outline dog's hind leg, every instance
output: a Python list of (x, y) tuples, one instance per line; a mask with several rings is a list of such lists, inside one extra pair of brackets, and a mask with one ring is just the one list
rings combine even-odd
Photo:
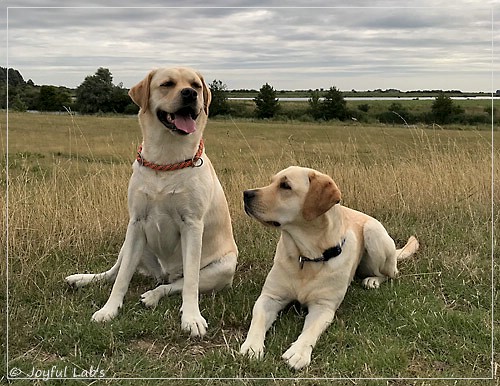
[(396, 248), (394, 242), (380, 222), (374, 219), (364, 224), (363, 233), (365, 254), (358, 268), (358, 273), (364, 278), (362, 282), (363, 287), (371, 289), (377, 288), (389, 278), (394, 278), (398, 274), (397, 263)]
[(363, 286), (369, 289), (377, 288), (388, 278), (394, 278), (398, 274), (397, 261), (403, 260), (409, 258), (418, 250), (419, 244), (417, 239), (413, 236), (411, 236), (404, 247), (393, 251), (392, 246), (387, 248), (385, 262), (379, 270), (384, 276), (374, 276), (365, 278), (362, 282)]
[(81, 287), (86, 285), (92, 282), (97, 282), (102, 281), (113, 282), (115, 279), (121, 264), (123, 253), (123, 246), (118, 256), (118, 258), (114, 265), (108, 270), (104, 272), (96, 274), (74, 274), (66, 277), (65, 280), (68, 284), (74, 287)]
[(366, 255), (360, 264), (359, 272), (362, 276), (366, 276), (362, 282), (363, 287), (371, 289), (378, 287), (389, 278), (394, 278), (398, 275), (397, 261), (411, 257), (417, 250), (419, 245), (417, 240), (413, 235), (409, 238), (407, 243), (402, 249), (396, 249), (394, 241), (388, 234), (384, 227), (378, 221), (374, 220), (365, 224), (364, 231), (364, 235)]

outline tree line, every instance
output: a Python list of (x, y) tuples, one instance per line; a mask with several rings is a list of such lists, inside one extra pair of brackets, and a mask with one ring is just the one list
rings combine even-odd
[[(228, 100), (226, 86), (220, 81), (215, 81), (210, 85), (212, 92), (212, 115), (229, 115), (235, 117), (266, 119), (293, 119), (301, 121), (330, 121), (335, 120), (342, 121), (351, 120), (370, 123), (376, 122), (391, 124), (403, 124), (407, 125), (416, 123), (435, 124), (491, 124), (492, 110), (491, 106), (485, 107), (482, 112), (473, 114), (467, 113), (462, 107), (455, 103), (448, 93), (440, 92), (433, 101), (430, 110), (421, 112), (413, 112), (399, 102), (392, 102), (385, 111), (370, 113), (371, 107), (368, 103), (359, 104), (356, 108), (349, 108), (343, 94), (337, 87), (333, 86), (326, 90), (312, 90), (306, 107), (296, 107), (292, 110), (283, 108), (279, 101), (276, 90), (267, 83), (261, 87), (253, 101), (255, 105), (254, 111), (247, 112), (241, 105), (231, 105)], [(499, 122), (499, 117), (495, 108), (493, 112), (495, 122)]]
[(7, 105), (6, 87), (8, 78), (9, 92), (9, 108), (18, 111), (34, 110), (43, 111), (63, 111), (67, 110), (76, 111), (83, 114), (108, 113), (137, 113), (138, 109), (128, 96), (128, 89), (124, 88), (122, 82), (117, 85), (113, 84), (113, 78), (109, 69), (100, 67), (94, 75), (88, 75), (76, 89), (59, 86), (46, 85), (38, 86), (34, 84), (32, 80), (25, 81), (22, 76), (17, 70), (0, 67), (0, 108), (5, 109)]
[[(469, 124), (491, 123), (491, 108), (484, 108), (484, 114), (468, 114), (443, 91), (435, 98), (429, 111), (415, 113), (409, 110), (400, 103), (395, 102), (388, 106), (387, 110), (374, 114), (370, 112), (371, 107), (368, 103), (360, 104), (355, 108), (349, 108), (342, 92), (334, 86), (328, 89), (310, 90), (308, 102), (299, 108), (285, 110), (280, 102), (276, 90), (267, 83), (262, 86), (253, 100), (254, 106), (251, 110), (228, 98), (229, 92), (226, 85), (220, 80), (214, 80), (209, 86), (212, 93), (210, 116), (231, 116), (237, 118), (276, 119), (292, 119), (306, 121), (327, 121), (336, 120), (343, 121), (350, 120), (370, 122), (374, 120), (382, 123), (395, 124), (433, 123), (444, 124), (450, 123)], [(18, 111), (34, 110), (43, 111), (76, 111), (82, 114), (110, 113), (127, 114), (137, 114), (138, 108), (128, 96), (128, 89), (124, 88), (122, 83), (115, 85), (110, 70), (102, 67), (98, 68), (95, 74), (86, 76), (80, 85), (75, 89), (47, 85), (39, 86), (35, 85), (32, 80), (25, 81), (17, 70), (0, 67), (0, 108), (5, 109), (7, 105), (5, 90), (8, 78), (9, 92), (9, 108)]]

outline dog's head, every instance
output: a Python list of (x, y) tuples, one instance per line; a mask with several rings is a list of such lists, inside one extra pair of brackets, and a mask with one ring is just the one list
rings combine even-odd
[(270, 185), (257, 189), (244, 191), (244, 203), (246, 213), (264, 224), (277, 227), (285, 227), (289, 225), (299, 225), (305, 222), (310, 222), (318, 218), (340, 202), (341, 193), (334, 181), (328, 176), (312, 169), (293, 166), (279, 172), (273, 177)]
[(188, 135), (204, 128), (208, 115), (208, 110), (211, 99), (211, 94), (201, 74), (189, 68), (164, 68), (151, 71), (143, 80), (129, 90), (129, 96), (140, 108), (139, 117), (141, 121), (147, 121), (147, 126), (156, 125), (167, 129), (175, 135)]

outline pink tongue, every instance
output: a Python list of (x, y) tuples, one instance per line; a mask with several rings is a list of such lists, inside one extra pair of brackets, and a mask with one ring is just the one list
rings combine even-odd
[(173, 122), (177, 129), (181, 130), (187, 133), (192, 133), (196, 131), (196, 124), (194, 120), (189, 116), (186, 116), (176, 115), (174, 120), (173, 121)]

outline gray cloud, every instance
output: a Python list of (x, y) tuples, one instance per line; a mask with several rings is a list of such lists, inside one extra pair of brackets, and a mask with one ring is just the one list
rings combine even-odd
[(63, 3), (57, 0), (39, 1), (20, 0), (8, 10), (8, 65), (19, 69), (23, 75), (38, 84), (54, 84), (75, 87), (100, 66), (109, 68), (113, 74), (115, 83), (122, 82), (128, 88), (141, 79), (149, 69), (160, 66), (187, 65), (200, 69), (209, 80), (220, 79), (231, 88), (257, 88), (267, 81), (279, 89), (319, 88), (334, 85), (344, 89), (398, 88), (402, 89), (431, 88), (474, 90), (491, 90), (491, 72), (492, 11), (500, 18), (496, 8), (481, 1), (467, 1), (449, 6), (443, 1), (424, 1), (420, 7), (400, 8), (407, 5), (397, 2), (381, 2), (355, 1), (347, 8), (313, 8), (325, 3), (313, 0), (307, 3), (310, 8), (290, 7), (301, 3), (291, 2), (284, 4), (290, 8), (273, 8), (284, 1), (255, 1), (250, 8), (233, 8), (247, 5), (241, 1), (224, 2), (225, 8), (210, 8), (200, 1), (188, 2), (189, 8), (165, 8), (165, 2), (156, 1), (147, 2), (152, 6), (163, 5), (163, 8), (125, 8), (129, 3), (124, 1), (121, 8), (101, 8), (103, 2), (76, 2), (71, 6), (82, 5), (86, 8), (20, 8), (16, 6), (58, 7)]

